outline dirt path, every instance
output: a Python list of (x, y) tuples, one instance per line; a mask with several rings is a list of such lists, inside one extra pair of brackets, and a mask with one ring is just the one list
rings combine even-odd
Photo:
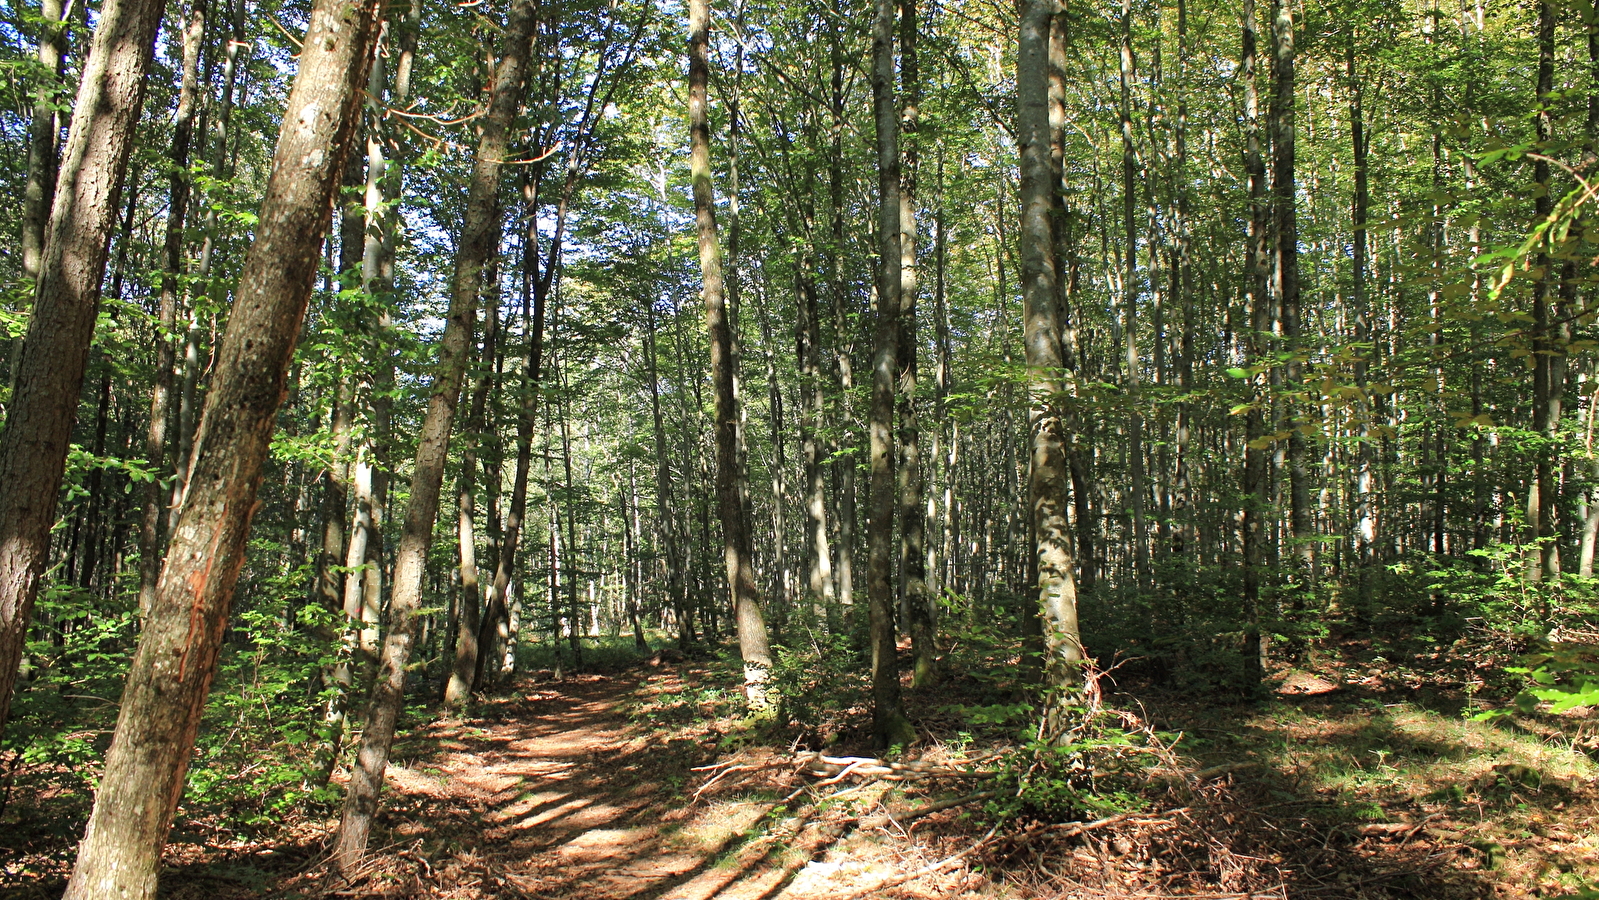
[[(936, 856), (899, 840), (891, 850), (872, 836), (855, 832), (837, 816), (791, 816), (763, 792), (717, 801), (691, 799), (704, 776), (691, 769), (717, 757), (713, 731), (630, 721), (625, 707), (645, 676), (625, 673), (614, 678), (588, 676), (553, 684), (526, 683), (509, 698), (484, 705), (476, 718), (436, 721), (404, 742), (391, 766), (374, 847), (380, 847), (365, 878), (332, 889), (342, 896), (582, 898), (586, 900), (798, 900), (802, 898), (843, 898), (902, 869), (917, 869)], [(911, 885), (898, 896), (960, 896), (961, 871)], [(677, 676), (656, 674), (654, 685)]]

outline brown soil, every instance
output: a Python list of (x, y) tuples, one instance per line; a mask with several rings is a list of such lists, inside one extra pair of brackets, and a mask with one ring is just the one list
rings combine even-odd
[[(695, 800), (694, 791), (710, 777), (692, 769), (719, 757), (717, 723), (701, 721), (670, 728), (629, 718), (626, 706), (639, 693), (682, 684), (677, 674), (653, 672), (523, 683), (511, 697), (483, 704), (475, 717), (437, 720), (407, 738), (390, 766), (369, 865), (349, 881), (330, 877), (317, 852), (334, 822), (320, 822), (324, 836), (297, 847), (279, 846), (225, 862), (212, 856), (178, 868), (163, 880), (164, 894), (219, 900), (224, 897), (303, 896), (442, 898), (581, 898), (585, 900), (759, 900), (844, 897), (944, 858), (944, 851), (913, 838), (885, 843), (841, 810), (819, 815), (812, 807), (791, 813), (779, 806), (781, 783), (794, 777), (790, 766), (774, 767), (773, 778), (737, 781)], [(962, 886), (978, 887), (963, 865), (874, 896), (973, 897)], [(266, 892), (217, 883), (242, 864), (271, 870), (297, 858), (300, 870), (281, 873)]]

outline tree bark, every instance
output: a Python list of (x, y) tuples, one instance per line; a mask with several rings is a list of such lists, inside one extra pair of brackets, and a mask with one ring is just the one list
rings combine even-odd
[[(1529, 581), (1559, 580), (1560, 560), (1555, 518), (1557, 507), (1557, 436), (1564, 388), (1563, 367), (1564, 347), (1553, 339), (1549, 300), (1554, 282), (1552, 262), (1547, 253), (1539, 253), (1534, 265), (1540, 274), (1534, 284), (1533, 335), (1532, 346), (1534, 365), (1534, 430), (1545, 436), (1548, 446), (1538, 450), (1533, 484), (1529, 492), (1527, 519), (1533, 554), (1527, 570)], [(1536, 94), (1539, 103), (1536, 119), (1536, 134), (1539, 145), (1546, 147), (1553, 137), (1553, 125), (1548, 104), (1553, 91), (1556, 18), (1552, 0), (1539, 0), (1538, 55)], [(1553, 208), (1551, 168), (1545, 153), (1534, 162), (1534, 183), (1540, 189), (1534, 202), (1537, 221), (1546, 220)], [(1547, 617), (1547, 599), (1542, 614)]]
[(454, 415), (467, 367), (470, 343), (485, 265), (498, 248), (500, 229), (497, 200), (500, 177), (509, 145), (509, 130), (520, 106), (537, 13), (533, 0), (518, 0), (511, 6), (488, 110), (485, 116), (468, 189), (465, 220), (455, 259), (450, 306), (426, 413), (421, 426), (407, 510), (396, 557), (387, 635), (384, 640), (359, 755), (351, 777), (332, 857), (340, 871), (350, 872), (364, 855), (404, 695), (406, 668), (415, 639), (421, 605), (427, 553), (435, 523)]
[[(1274, 55), (1273, 76), (1273, 97), (1269, 114), (1272, 122), (1273, 285), (1272, 290), (1282, 318), (1284, 350), (1296, 354), (1300, 347), (1301, 290), (1298, 259), (1297, 179), (1296, 174), (1296, 88), (1294, 30), (1291, 5), (1285, 0), (1275, 0), (1272, 30)], [(1309, 492), (1309, 477), (1305, 461), (1308, 446), (1298, 416), (1291, 408), (1285, 424), (1289, 431), (1286, 453), (1290, 484), (1290, 526), (1298, 585), (1302, 590), (1311, 584), (1315, 576), (1316, 546)], [(1303, 378), (1303, 365), (1292, 355), (1285, 366), (1284, 376), (1291, 392), (1296, 391)]]
[(321, 0), (314, 6), (251, 249), (247, 255), (200, 430), (187, 502), (170, 542), (156, 596), (130, 670), (105, 770), (65, 898), (153, 898), (162, 848), (179, 799), (239, 573), (262, 472), (295, 343), (315, 279), (319, 251), (358, 116), (359, 100), (376, 30), (378, 3)]
[[(167, 430), (174, 375), (175, 353), (172, 341), (180, 290), (183, 258), (184, 229), (190, 192), (189, 159), (195, 119), (197, 114), (198, 70), (206, 23), (206, 0), (195, 0), (183, 29), (181, 81), (169, 158), (171, 166), (169, 204), (163, 248), (163, 266), (158, 313), (154, 383), (151, 394), (150, 419), (145, 445), (146, 460), (152, 472), (160, 473), (166, 470)], [(146, 485), (139, 541), (140, 559), (139, 609), (146, 614), (153, 602), (160, 569), (160, 531), (163, 495), (162, 482), (158, 477)]]
[(919, 114), (921, 86), (917, 54), (918, 25), (916, 0), (900, 0), (900, 74), (904, 86), (900, 124), (903, 132), (900, 204), (901, 259), (900, 414), (901, 459), (899, 493), (901, 528), (900, 566), (903, 576), (903, 604), (913, 649), (913, 686), (926, 686), (937, 679), (937, 639), (934, 600), (927, 583), (925, 483), (917, 405), (918, 349), (916, 306), (918, 292), (916, 203)]
[(67, 27), (63, 24), (64, 8), (63, 0), (41, 0), (37, 53), (40, 70), (48, 74), (37, 83), (29, 137), (21, 241), (21, 260), (23, 276), (36, 282), (40, 274), (57, 175), (57, 147), (59, 123), (56, 105), (62, 88), (61, 81), (67, 42)]
[(1123, 0), (1120, 44), (1119, 111), (1122, 143), (1122, 198), (1124, 250), (1123, 293), (1124, 306), (1125, 380), (1133, 407), (1129, 412), (1127, 457), (1129, 477), (1127, 506), (1131, 512), (1135, 583), (1141, 588), (1148, 584), (1150, 577), (1149, 544), (1146, 519), (1146, 480), (1143, 437), (1143, 416), (1140, 408), (1141, 360), (1138, 348), (1138, 311), (1137, 234), (1135, 217), (1138, 167), (1132, 117), (1131, 85), (1136, 75), (1132, 44), (1132, 0)]
[(894, 434), (895, 395), (900, 366), (902, 274), (901, 164), (899, 146), (899, 116), (896, 101), (895, 42), (896, 7), (894, 0), (877, 0), (872, 37), (871, 75), (876, 136), (878, 187), (878, 260), (872, 389), (869, 412), (868, 592), (870, 626), (874, 740), (881, 747), (907, 745), (915, 739), (915, 731), (905, 717), (901, 705), (894, 607), (894, 566), (893, 539), (896, 498)]
[[(1038, 616), (1043, 626), (1046, 688), (1059, 692), (1079, 682), (1084, 655), (1078, 623), (1068, 492), (1071, 476), (1060, 404), (1065, 363), (1057, 298), (1057, 273), (1051, 217), (1056, 204), (1054, 187), (1056, 179), (1050, 157), (1048, 64), (1051, 23), (1059, 8), (1056, 0), (1027, 0), (1022, 9), (1017, 61), (1018, 137), (1021, 160), (1021, 211), (1019, 256), (1024, 304), (1024, 345), (1030, 399), (1028, 496), (1036, 545)], [(1051, 703), (1052, 712), (1060, 708), (1058, 699)]]
[[(1257, 57), (1258, 34), (1254, 0), (1242, 0), (1242, 70), (1244, 85), (1245, 163), (1250, 199), (1250, 218), (1247, 242), (1248, 336), (1245, 341), (1250, 366), (1261, 366), (1267, 349), (1266, 336), (1269, 327), (1268, 240), (1270, 214), (1263, 154), (1260, 145)], [(1269, 485), (1265, 438), (1265, 408), (1269, 401), (1264, 374), (1250, 376), (1251, 401), (1246, 416), (1246, 439), (1241, 523), (1243, 552), (1243, 597), (1249, 619), (1245, 637), (1244, 660), (1249, 682), (1257, 685), (1263, 676), (1268, 641), (1261, 624), (1261, 577), (1264, 569), (1267, 532), (1265, 521), (1270, 512), (1268, 497)]]
[[(483, 370), (474, 389), (461, 449), (461, 470), (459, 478), (457, 529), (460, 581), (458, 598), (459, 610), (454, 640), (453, 664), (444, 695), (444, 703), (449, 706), (462, 706), (469, 700), (474, 682), (480, 648), (479, 629), (482, 617), (482, 600), (475, 544), (475, 523), (476, 509), (475, 480), (478, 448), (485, 425), (486, 408), (491, 383), (498, 328), (498, 309), (489, 309), (479, 363)], [(492, 286), (489, 293), (499, 296)], [(491, 272), (491, 277), (498, 278), (497, 272)]]
[(155, 36), (164, 5), (162, 0), (108, 0), (102, 11), (81, 79), (36, 281), (34, 307), (20, 353), (18, 377), (0, 442), (0, 734), (6, 722), (28, 624), (48, 559), (48, 547), (99, 304), (110, 235), (119, 211), (117, 203), (143, 101)]
[(746, 699), (752, 709), (764, 709), (768, 704), (765, 683), (772, 660), (755, 580), (738, 449), (739, 402), (734, 337), (725, 292), (712, 183), (708, 105), (709, 60), (708, 56), (709, 0), (689, 0), (689, 107), (691, 176), (696, 217), (696, 232), (711, 356), (711, 377), (714, 393), (717, 505), (723, 531), (723, 558), (732, 601), (744, 671)]

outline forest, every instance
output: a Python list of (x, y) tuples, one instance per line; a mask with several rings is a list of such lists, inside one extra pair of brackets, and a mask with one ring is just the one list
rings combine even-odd
[(0, 899), (31, 898), (1042, 898), (1599, 898), (1599, 6), (1575, 0), (0, 0)]

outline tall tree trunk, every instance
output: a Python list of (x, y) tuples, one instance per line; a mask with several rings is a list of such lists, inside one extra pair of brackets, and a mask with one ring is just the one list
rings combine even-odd
[[(1363, 108), (1363, 82), (1358, 74), (1355, 40), (1352, 34), (1346, 53), (1346, 70), (1350, 83), (1350, 126), (1354, 173), (1354, 190), (1351, 209), (1352, 253), (1351, 307), (1356, 345), (1365, 345), (1371, 341), (1371, 316), (1368, 295), (1368, 212), (1369, 204), (1368, 143)], [(1357, 567), (1356, 603), (1363, 607), (1368, 601), (1374, 550), (1377, 542), (1374, 485), (1375, 457), (1371, 425), (1376, 417), (1372, 404), (1367, 400), (1362, 402), (1355, 491), (1355, 563)], [(1369, 377), (1369, 360), (1366, 349), (1358, 350), (1354, 366), (1355, 384), (1364, 391)]]
[(142, 106), (155, 36), (164, 5), (162, 0), (106, 0), (82, 75), (36, 280), (34, 307), (21, 350), (18, 376), (0, 442), (0, 734), (7, 719), (27, 627), (47, 562), (50, 536), (96, 319), (108, 251), (108, 240), (119, 210), (117, 201)]
[[(1534, 285), (1533, 335), (1532, 346), (1534, 365), (1534, 430), (1546, 436), (1549, 445), (1538, 452), (1527, 508), (1528, 531), (1534, 548), (1527, 572), (1529, 580), (1559, 579), (1560, 561), (1555, 517), (1557, 506), (1556, 444), (1564, 384), (1562, 355), (1565, 349), (1553, 339), (1549, 303), (1554, 281), (1552, 263), (1547, 253), (1540, 253), (1534, 265), (1540, 273)], [(1539, 0), (1537, 91), (1536, 135), (1540, 146), (1547, 147), (1554, 134), (1548, 103), (1553, 90), (1556, 17), (1552, 0)], [(1546, 154), (1540, 154), (1534, 165), (1534, 186), (1538, 187), (1534, 211), (1538, 221), (1546, 220), (1553, 208), (1551, 169)], [(1547, 616), (1547, 600), (1542, 615)]]
[[(457, 531), (460, 586), (458, 601), (460, 609), (454, 641), (453, 665), (444, 696), (445, 705), (462, 706), (469, 699), (475, 678), (480, 647), (479, 634), (482, 601), (475, 545), (475, 480), (478, 446), (485, 428), (486, 408), (492, 380), (498, 330), (498, 309), (489, 308), (479, 365), (482, 369), (473, 393), (461, 450), (461, 470), (459, 478)], [(497, 267), (490, 264), (488, 291), (497, 298)]]
[(1055, 207), (1055, 174), (1050, 160), (1049, 47), (1052, 20), (1059, 9), (1056, 0), (1027, 0), (1022, 9), (1017, 61), (1018, 135), (1021, 164), (1021, 211), (1019, 256), (1024, 304), (1024, 345), (1030, 397), (1028, 494), (1036, 552), (1038, 612), (1044, 636), (1046, 687), (1060, 690), (1078, 682), (1084, 656), (1079, 633), (1068, 505), (1069, 468), (1060, 402), (1065, 356), (1061, 341), (1055, 249), (1051, 215)]
[(484, 117), (466, 200), (466, 211), (455, 259), (450, 306), (426, 413), (421, 426), (408, 505), (395, 563), (388, 632), (384, 641), (359, 755), (350, 780), (332, 859), (341, 871), (350, 872), (364, 854), (404, 696), (406, 672), (420, 613), (427, 552), (435, 523), (453, 421), (469, 357), (469, 347), (486, 264), (498, 248), (500, 229), (497, 195), (512, 123), (520, 106), (538, 8), (531, 0), (518, 0), (511, 6), (490, 102)]
[(260, 480), (295, 343), (315, 279), (320, 248), (358, 115), (360, 94), (376, 30), (378, 3), (320, 0), (313, 8), (251, 249), (246, 258), (205, 413), (187, 501), (169, 547), (155, 598), (130, 669), (117, 724), (87, 830), (65, 896), (69, 900), (154, 897), (161, 853), (180, 796), (245, 549)]
[(1131, 85), (1136, 76), (1132, 42), (1132, 0), (1123, 0), (1120, 44), (1119, 111), (1122, 143), (1122, 201), (1125, 266), (1122, 276), (1124, 311), (1123, 339), (1125, 346), (1126, 385), (1133, 408), (1129, 411), (1127, 456), (1129, 479), (1127, 507), (1131, 510), (1135, 583), (1141, 588), (1147, 585), (1150, 577), (1149, 546), (1145, 509), (1146, 497), (1143, 431), (1144, 422), (1140, 406), (1141, 362), (1138, 346), (1138, 311), (1137, 234), (1135, 217), (1138, 165), (1132, 118)]
[[(1270, 110), (1272, 133), (1273, 281), (1272, 288), (1282, 319), (1284, 349), (1295, 353), (1300, 347), (1301, 288), (1299, 275), (1296, 164), (1295, 53), (1292, 8), (1287, 0), (1275, 0), (1272, 32), (1274, 53), (1273, 80), (1274, 92)], [(1303, 588), (1309, 585), (1315, 576), (1316, 547), (1305, 458), (1307, 449), (1305, 437), (1299, 429), (1299, 416), (1290, 409), (1286, 425), (1290, 431), (1286, 451), (1290, 483), (1290, 531), (1294, 544), (1298, 585)], [(1290, 391), (1297, 391), (1304, 374), (1296, 355), (1287, 362), (1284, 375)]]
[[(517, 429), (517, 453), (511, 498), (494, 579), (479, 630), (472, 685), (475, 690), (483, 690), (498, 674), (492, 663), (496, 658), (501, 626), (508, 614), (506, 600), (525, 519), (528, 485), (532, 460), (532, 437), (537, 415), (546, 303), (544, 288), (534, 289), (533, 271), (536, 267), (537, 216), (531, 216), (523, 245), (523, 280), (524, 324), (526, 345), (522, 390)], [(552, 278), (555, 259), (545, 263)], [(530, 192), (529, 199), (536, 197), (536, 192)]]
[(67, 43), (67, 26), (63, 23), (64, 7), (62, 0), (42, 0), (39, 13), (37, 59), (42, 77), (37, 78), (28, 147), (21, 244), (21, 261), (23, 276), (36, 282), (41, 272), (46, 236), (57, 178), (57, 145), (59, 133), (58, 105)]
[[(81, 564), (74, 575), (73, 565), (77, 550), (69, 545), (65, 581), (74, 582), (87, 591), (92, 590), (92, 581), (98, 560), (99, 545), (98, 534), (102, 525), (101, 516), (104, 499), (104, 466), (95, 466), (89, 474), (87, 509), (81, 518), (74, 518), (74, 534), (82, 522), (84, 537), (84, 547)], [(125, 203), (125, 213), (116, 240), (117, 251), (112, 274), (110, 295), (114, 301), (123, 301), (130, 249), (138, 206), (139, 166), (135, 164), (131, 173)], [(108, 414), (112, 396), (112, 367), (107, 363), (105, 350), (98, 352), (103, 370), (97, 392), (97, 406), (91, 451), (97, 460), (105, 455)], [(114, 324), (120, 318), (120, 308), (114, 306), (109, 314)]]
[[(1258, 34), (1254, 0), (1242, 0), (1242, 70), (1243, 74), (1246, 136), (1245, 161), (1250, 201), (1250, 216), (1246, 257), (1248, 336), (1245, 341), (1249, 366), (1263, 366), (1268, 346), (1269, 312), (1268, 243), (1270, 209), (1263, 152), (1261, 148), (1258, 89)], [(1249, 619), (1245, 637), (1244, 660), (1249, 682), (1256, 685), (1263, 678), (1268, 636), (1261, 623), (1263, 602), (1261, 581), (1266, 557), (1269, 479), (1265, 423), (1266, 407), (1270, 402), (1263, 372), (1250, 377), (1251, 400), (1246, 416), (1246, 441), (1241, 524), (1243, 552), (1243, 597)]]
[(900, 373), (902, 260), (901, 163), (899, 149), (899, 113), (896, 102), (895, 40), (896, 8), (894, 0), (877, 0), (872, 37), (872, 83), (878, 175), (877, 287), (872, 388), (869, 412), (868, 592), (870, 625), (874, 739), (880, 747), (910, 744), (916, 734), (902, 711), (896, 641), (893, 536), (896, 501), (894, 435), (895, 392)]
[(708, 102), (709, 60), (708, 56), (709, 0), (689, 0), (689, 107), (691, 176), (696, 216), (696, 231), (711, 355), (711, 378), (714, 390), (717, 503), (723, 531), (723, 555), (744, 668), (746, 698), (751, 708), (762, 709), (768, 705), (765, 685), (771, 662), (766, 630), (757, 594), (738, 454), (739, 403), (733, 329), (726, 301), (712, 183)]
[[(833, 308), (832, 339), (837, 382), (839, 439), (834, 448), (836, 478), (838, 535), (836, 577), (838, 598), (844, 609), (845, 629), (853, 627), (854, 584), (853, 577), (857, 527), (857, 476), (859, 464), (855, 454), (859, 446), (852, 415), (854, 326), (844, 271), (845, 250), (844, 133), (845, 125), (844, 56), (841, 37), (835, 29), (830, 38), (830, 139), (828, 177), (830, 223), (829, 230), (829, 282)], [(833, 0), (834, 17), (842, 21), (841, 0)]]
[[(185, 330), (182, 378), (179, 382), (176, 430), (167, 520), (169, 528), (174, 527), (180, 512), (187, 485), (198, 413), (197, 398), (201, 332), (199, 317), (200, 305), (191, 298)], [(228, 176), (230, 161), (234, 158), (229, 145), (236, 84), (241, 70), (240, 53), (249, 46), (244, 39), (244, 0), (233, 0), (231, 11), (233, 39), (225, 41), (222, 96), (219, 110), (215, 116), (215, 136), (211, 146), (210, 161), (211, 177), (220, 182)], [(227, 288), (222, 280), (210, 279), (220, 232), (219, 204), (208, 204), (203, 240), (194, 278), (198, 294), (211, 296), (216, 307), (222, 306)]]
[(685, 648), (694, 641), (692, 614), (686, 601), (687, 568), (673, 491), (673, 482), (669, 458), (669, 447), (660, 400), (660, 383), (656, 345), (656, 325), (653, 301), (645, 303), (646, 329), (644, 335), (645, 374), (649, 382), (652, 421), (656, 454), (657, 513), (661, 543), (663, 547), (667, 592), (674, 607), (679, 647)]
[[(166, 472), (167, 431), (175, 364), (173, 341), (182, 272), (184, 232), (190, 190), (189, 159), (195, 120), (200, 105), (196, 100), (200, 56), (206, 27), (206, 1), (195, 0), (183, 30), (181, 82), (169, 159), (171, 165), (169, 205), (163, 248), (163, 263), (157, 324), (155, 369), (145, 447), (146, 459), (152, 473)], [(156, 478), (146, 485), (139, 541), (140, 557), (139, 609), (145, 614), (153, 602), (160, 569), (160, 532), (163, 492), (161, 479)]]
[(936, 605), (927, 585), (925, 489), (917, 405), (918, 351), (916, 308), (918, 292), (916, 202), (919, 113), (921, 87), (917, 53), (918, 24), (916, 0), (900, 0), (900, 69), (904, 87), (900, 121), (903, 132), (900, 207), (901, 256), (900, 405), (901, 452), (899, 512), (902, 525), (900, 563), (903, 576), (903, 605), (913, 645), (913, 686), (928, 685), (937, 678), (937, 638), (934, 614)]
[[(27, 153), (20, 249), (23, 276), (36, 284), (41, 270), (46, 234), (57, 178), (59, 123), (57, 108), (60, 99), (67, 41), (67, 26), (63, 23), (64, 7), (62, 0), (41, 0), (37, 49), (37, 58), (42, 75), (37, 79)], [(10, 368), (6, 384), (12, 388), (16, 385), (21, 363), (21, 340), (17, 339), (10, 349)]]
[(822, 448), (817, 432), (825, 418), (825, 401), (820, 380), (820, 327), (816, 285), (810, 274), (813, 258), (807, 253), (796, 264), (796, 360), (799, 366), (801, 392), (799, 426), (805, 477), (806, 545), (808, 559), (808, 586), (813, 603), (820, 604), (824, 614), (830, 614), (836, 601), (836, 589), (827, 529), (827, 501), (821, 456)]

